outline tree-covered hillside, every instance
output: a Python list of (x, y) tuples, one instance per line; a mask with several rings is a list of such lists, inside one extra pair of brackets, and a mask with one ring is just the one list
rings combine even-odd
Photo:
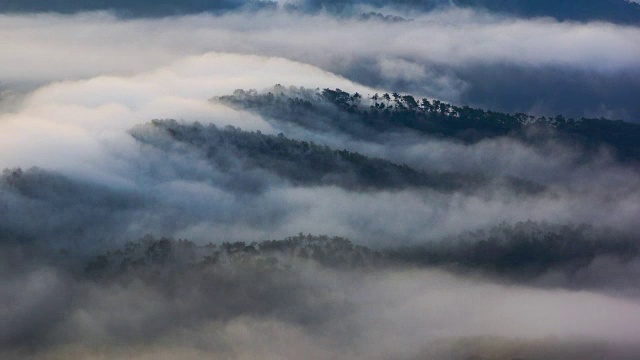
[(366, 98), (357, 93), (350, 94), (339, 89), (309, 90), (277, 86), (267, 93), (239, 90), (232, 95), (219, 97), (214, 100), (233, 106), (255, 111), (274, 120), (291, 122), (315, 131), (341, 131), (359, 139), (374, 140), (389, 133), (409, 130), (434, 137), (473, 143), (489, 138), (510, 137), (533, 144), (554, 140), (577, 147), (586, 154), (598, 152), (603, 147), (613, 149), (616, 157), (624, 161), (640, 161), (640, 124), (602, 119), (568, 119), (560, 115), (553, 117), (536, 117), (522, 113), (510, 114), (450, 104), (437, 100), (421, 99), (397, 93), (374, 94)]
[(221, 129), (214, 125), (204, 126), (198, 123), (190, 125), (171, 120), (154, 120), (150, 124), (132, 129), (131, 134), (139, 141), (163, 148), (162, 136), (181, 144), (185, 144), (201, 153), (223, 172), (240, 173), (260, 169), (286, 180), (297, 186), (333, 185), (352, 190), (397, 189), (412, 187), (423, 187), (443, 191), (468, 191), (497, 182), (515, 191), (534, 192), (542, 190), (541, 186), (525, 181), (512, 178), (504, 178), (492, 179), (482, 174), (467, 174), (418, 171), (406, 165), (399, 165), (383, 159), (368, 157), (351, 151), (334, 149), (311, 142), (290, 139), (281, 134), (277, 135), (269, 135), (259, 132), (247, 132), (231, 126)]
[[(600, 229), (587, 225), (560, 225), (527, 221), (511, 225), (502, 224), (486, 229), (461, 234), (455, 238), (425, 241), (421, 244), (409, 246), (389, 246), (382, 250), (354, 244), (346, 238), (299, 234), (280, 240), (268, 240), (257, 242), (224, 242), (216, 244), (198, 245), (188, 240), (181, 239), (157, 238), (149, 235), (139, 240), (126, 243), (123, 247), (110, 250), (89, 260), (84, 267), (85, 274), (95, 278), (114, 278), (128, 273), (151, 274), (155, 271), (202, 271), (206, 269), (216, 269), (220, 272), (246, 271), (285, 272), (311, 264), (332, 269), (379, 270), (388, 268), (424, 267), (428, 268), (441, 267), (456, 271), (480, 271), (487, 275), (521, 281), (532, 281), (550, 272), (558, 272), (571, 279), (576, 287), (608, 286), (600, 282), (598, 275), (590, 273), (592, 267), (600, 261), (617, 262), (620, 267), (633, 266), (639, 254), (640, 248), (631, 236), (609, 229)], [(627, 282), (633, 280), (621, 272), (616, 280)], [(640, 288), (636, 283), (633, 288)]]

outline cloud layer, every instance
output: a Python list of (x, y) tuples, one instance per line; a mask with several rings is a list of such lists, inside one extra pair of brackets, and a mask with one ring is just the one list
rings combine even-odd
[(633, 120), (639, 109), (631, 94), (638, 93), (638, 34), (638, 28), (604, 23), (560, 23), (549, 19), (519, 20), (466, 10), (451, 10), (421, 15), (409, 22), (386, 22), (374, 19), (367, 21), (336, 18), (326, 14), (304, 15), (285, 12), (232, 13), (224, 16), (200, 15), (154, 19), (121, 20), (105, 13), (82, 14), (73, 16), (51, 15), (2, 16), (1, 29), (9, 50), (1, 63), (0, 80), (10, 84), (66, 79), (113, 73), (132, 74), (171, 63), (188, 54), (194, 55), (209, 51), (219, 51), (282, 57), (314, 65), (370, 86), (411, 92), (455, 102), (509, 111), (532, 111), (544, 115), (606, 116)]
[(215, 356), (226, 358), (250, 358), (259, 355), (290, 358), (305, 354), (317, 359), (344, 357), (363, 359), (400, 358), (465, 359), (475, 355), (509, 359), (515, 356), (580, 359), (607, 357), (632, 358), (638, 354), (638, 300), (584, 291), (553, 290), (500, 284), (482, 276), (457, 276), (438, 270), (392, 268), (363, 271), (325, 268), (311, 262), (292, 262), (284, 266), (268, 266), (259, 256), (239, 255), (225, 265), (202, 264), (196, 267), (185, 267), (174, 260), (164, 261), (162, 267), (132, 265), (126, 270), (105, 278), (69, 273), (69, 265), (42, 264), (10, 248), (1, 255), (3, 268), (0, 290), (4, 295), (2, 321), (10, 325), (0, 332), (1, 355), (6, 358), (38, 358), (93, 356), (146, 358), (163, 354), (197, 359)]
[[(334, 16), (322, 10), (306, 12), (256, 10), (158, 18), (121, 18), (109, 13), (0, 15), (0, 34), (6, 50), (0, 61), (0, 169), (0, 245), (0, 358), (132, 357), (329, 358), (467, 359), (477, 356), (492, 358), (638, 358), (638, 258), (632, 250), (624, 257), (587, 237), (580, 243), (564, 243), (534, 226), (530, 248), (542, 249), (539, 257), (569, 254), (567, 266), (537, 272), (525, 280), (495, 277), (464, 266), (401, 266), (372, 269), (331, 269), (309, 260), (272, 269), (273, 259), (236, 244), (249, 254), (225, 267), (209, 267), (206, 261), (182, 268), (179, 262), (147, 268), (134, 260), (110, 277), (93, 277), (83, 271), (88, 257), (98, 253), (117, 254), (145, 243), (127, 243), (148, 233), (212, 244), (282, 238), (298, 232), (347, 236), (358, 244), (381, 248), (459, 240), (463, 251), (489, 249), (486, 259), (516, 246), (487, 230), (501, 224), (509, 235), (511, 224), (529, 220), (570, 230), (582, 223), (592, 224), (594, 234), (619, 235), (637, 248), (640, 191), (637, 163), (619, 161), (603, 147), (585, 156), (580, 147), (550, 138), (535, 145), (512, 137), (497, 137), (469, 143), (402, 130), (369, 135), (326, 124), (326, 119), (351, 119), (327, 106), (307, 127), (290, 120), (300, 114), (268, 115), (209, 100), (240, 88), (273, 91), (292, 85), (313, 89), (332, 88), (363, 94), (409, 91), (419, 95), (499, 110), (530, 111), (537, 115), (602, 116), (637, 120), (640, 83), (640, 31), (637, 27), (598, 23), (559, 22), (549, 19), (526, 20), (461, 9), (418, 14), (412, 21)], [(267, 142), (283, 133), (303, 149), (303, 141), (317, 142), (320, 154), (358, 152), (336, 160), (341, 173), (323, 172), (285, 152), (249, 157), (245, 146), (227, 147), (217, 162), (210, 159), (221, 147), (204, 131), (196, 148), (175, 133), (209, 125), (261, 132), (245, 138)], [(497, 178), (513, 176), (542, 185), (538, 192), (516, 192), (498, 181), (451, 191), (410, 185), (368, 188), (350, 171), (356, 164), (373, 171), (363, 156), (384, 158), (410, 175), (446, 171)], [(321, 181), (295, 182), (309, 175), (330, 177)], [(455, 251), (450, 256), (465, 265), (466, 258)], [(268, 165), (275, 157), (286, 170)], [(597, 250), (581, 258), (582, 247)], [(155, 248), (140, 250), (151, 257)]]
[[(237, 88), (267, 88), (277, 82), (298, 84), (310, 87), (336, 87), (368, 94), (375, 91), (310, 66), (277, 58), (211, 53), (177, 61), (172, 65), (130, 76), (108, 75), (82, 80), (53, 83), (37, 89), (0, 117), (2, 145), (0, 166), (7, 168), (36, 166), (80, 181), (105, 187), (106, 193), (126, 191), (145, 201), (142, 213), (134, 212), (128, 220), (104, 235), (111, 239), (135, 238), (149, 232), (205, 240), (213, 231), (221, 239), (256, 239), (285, 236), (299, 232), (339, 234), (370, 243), (383, 243), (389, 240), (415, 242), (490, 226), (500, 222), (539, 221), (591, 223), (635, 232), (638, 197), (636, 171), (613, 162), (605, 155), (582, 165), (571, 148), (551, 144), (541, 153), (517, 142), (500, 139), (465, 145), (411, 136), (391, 137), (383, 143), (354, 142), (338, 132), (318, 135), (269, 122), (256, 115), (209, 102), (208, 97), (230, 93)], [(275, 134), (282, 131), (296, 137), (406, 163), (420, 170), (461, 171), (516, 176), (554, 186), (551, 191), (535, 196), (515, 196), (498, 190), (481, 193), (445, 195), (437, 192), (408, 190), (374, 193), (352, 193), (335, 187), (291, 188), (258, 176), (259, 182), (271, 184), (256, 198), (243, 197), (224, 187), (225, 181), (201, 155), (187, 152), (168, 153), (143, 146), (126, 131), (153, 118), (176, 118), (223, 126), (228, 125)], [(68, 237), (68, 232), (48, 234), (53, 238)], [(83, 222), (76, 227), (87, 228)]]

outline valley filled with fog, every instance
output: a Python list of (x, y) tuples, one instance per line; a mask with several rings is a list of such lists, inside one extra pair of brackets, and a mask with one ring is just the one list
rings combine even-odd
[(579, 9), (564, 1), (534, 5), (496, 1), (236, 1), (216, 2), (113, 2), (109, 7), (97, 2), (5, 2), (0, 8), (0, 244), (0, 357), (8, 359), (130, 358), (241, 359), (636, 359), (640, 353), (640, 62), (640, 5), (622, 0), (589, 0)]

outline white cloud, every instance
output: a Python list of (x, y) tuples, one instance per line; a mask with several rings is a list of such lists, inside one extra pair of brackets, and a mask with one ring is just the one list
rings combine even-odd
[(611, 71), (639, 67), (636, 60), (640, 55), (640, 29), (603, 23), (560, 23), (549, 20), (517, 20), (495, 17), (466, 10), (452, 10), (419, 16), (415, 21), (402, 23), (375, 23), (336, 19), (326, 15), (293, 15), (283, 12), (248, 14), (232, 14), (223, 16), (201, 15), (155, 19), (119, 20), (105, 13), (91, 13), (72, 16), (48, 15), (0, 15), (0, 34), (5, 42), (5, 55), (0, 61), (0, 78), (4, 81), (45, 80), (92, 76), (100, 74), (139, 72), (167, 64), (181, 57), (212, 51), (236, 52), (284, 57), (313, 64), (334, 71), (351, 62), (367, 58), (379, 58), (384, 62), (400, 59), (413, 59), (421, 64), (433, 62), (454, 65), (462, 65), (475, 62), (485, 63), (502, 62), (540, 66), (548, 64), (561, 64), (600, 71)]
[(147, 122), (155, 118), (172, 118), (213, 123), (224, 126), (229, 124), (252, 130), (272, 131), (270, 125), (254, 115), (233, 110), (207, 101), (211, 96), (227, 94), (238, 88), (267, 88), (279, 82), (310, 86), (340, 86), (354, 91), (363, 88), (344, 79), (308, 65), (297, 63), (283, 59), (244, 55), (209, 53), (203, 55), (187, 57), (168, 66), (130, 76), (103, 75), (83, 80), (57, 82), (41, 87), (26, 96), (17, 109), (0, 115), (0, 167), (37, 166), (57, 170), (72, 170), (77, 173), (96, 171), (103, 172), (109, 156), (105, 151), (109, 147), (125, 146), (132, 150), (133, 142), (125, 132), (135, 125)]

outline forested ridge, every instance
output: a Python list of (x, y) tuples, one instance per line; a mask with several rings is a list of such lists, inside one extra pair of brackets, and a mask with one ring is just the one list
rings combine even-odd
[(358, 153), (345, 150), (339, 150), (311, 142), (289, 139), (282, 134), (274, 135), (263, 134), (259, 131), (249, 132), (230, 126), (220, 129), (214, 125), (204, 126), (198, 123), (190, 125), (171, 120), (154, 120), (149, 124), (134, 129), (130, 132), (138, 141), (162, 147), (162, 141), (153, 138), (153, 134), (164, 135), (179, 143), (185, 143), (199, 151), (222, 171), (244, 171), (257, 168), (272, 172), (296, 185), (303, 186), (334, 185), (353, 190), (398, 189), (409, 187), (423, 187), (443, 191), (469, 191), (496, 181), (515, 191), (530, 192), (542, 191), (543, 187), (534, 183), (510, 177), (502, 177), (494, 179), (482, 174), (470, 174), (418, 171), (404, 164), (399, 165), (383, 159), (368, 157)]
[(355, 137), (370, 139), (390, 131), (412, 130), (430, 136), (461, 141), (465, 143), (475, 143), (485, 139), (501, 137), (510, 137), (532, 144), (554, 140), (580, 147), (585, 153), (595, 153), (603, 147), (612, 148), (616, 157), (623, 161), (640, 161), (640, 124), (616, 120), (585, 118), (575, 119), (557, 115), (553, 117), (537, 117), (523, 113), (510, 114), (451, 104), (435, 99), (418, 99), (413, 96), (394, 93), (375, 94), (365, 97), (358, 93), (350, 94), (339, 89), (315, 90), (277, 86), (273, 90), (262, 94), (255, 91), (238, 90), (232, 95), (218, 97), (214, 99), (233, 106), (245, 108), (275, 119), (287, 121), (315, 130), (339, 130)]
[[(148, 235), (136, 241), (127, 242), (123, 247), (110, 250), (87, 261), (83, 272), (88, 276), (99, 278), (113, 278), (131, 272), (156, 270), (171, 271), (214, 269), (225, 272), (252, 269), (256, 271), (294, 271), (301, 266), (312, 264), (328, 268), (366, 271), (410, 266), (419, 268), (442, 267), (459, 272), (478, 271), (507, 280), (532, 281), (549, 272), (559, 272), (572, 279), (577, 287), (604, 286), (585, 271), (600, 259), (610, 259), (623, 264), (633, 264), (640, 250), (633, 236), (610, 229), (600, 229), (587, 225), (561, 225), (528, 221), (510, 225), (504, 224), (485, 229), (463, 233), (454, 238), (427, 240), (420, 244), (393, 246), (377, 249), (355, 244), (345, 238), (322, 235), (300, 234), (279, 240), (221, 242), (217, 240), (204, 245), (198, 245), (185, 239), (158, 238)], [(621, 275), (621, 280), (628, 281), (632, 280)]]

